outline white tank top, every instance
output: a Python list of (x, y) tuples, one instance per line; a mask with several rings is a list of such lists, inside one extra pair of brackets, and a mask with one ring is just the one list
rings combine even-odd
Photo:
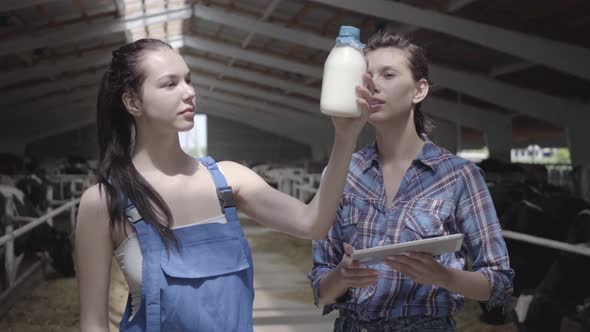
[[(129, 291), (131, 295), (131, 308), (132, 314), (129, 319), (130, 320), (133, 318), (139, 308), (141, 300), (142, 272), (142, 263), (143, 259), (138, 239), (136, 233), (133, 233), (128, 237), (115, 249), (114, 254), (117, 261), (128, 285)], [(219, 223), (224, 224), (228, 222), (224, 215), (218, 215), (220, 216), (190, 224), (177, 227), (173, 227), (173, 229), (177, 229), (197, 225), (212, 223)]]

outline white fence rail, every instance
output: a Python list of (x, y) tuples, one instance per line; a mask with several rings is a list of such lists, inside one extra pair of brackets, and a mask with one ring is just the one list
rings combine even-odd
[[(37, 262), (26, 271), (21, 276), (17, 278), (18, 270), (20, 264), (23, 258), (22, 254), (18, 257), (15, 256), (14, 248), (15, 242), (17, 238), (24, 235), (43, 223), (50, 223), (52, 218), (70, 209), (70, 223), (73, 227), (75, 223), (75, 213), (76, 207), (80, 199), (73, 199), (66, 203), (38, 218), (19, 217), (7, 216), (8, 222), (5, 228), (5, 234), (0, 239), (0, 247), (4, 246), (4, 258), (5, 276), (7, 287), (0, 296), (0, 301), (3, 299), (29, 275), (40, 266), (40, 262)], [(14, 224), (26, 222), (24, 226), (14, 229)]]
[(57, 196), (61, 200), (67, 199), (66, 194), (66, 188), (69, 189), (69, 197), (78, 197), (82, 194), (84, 190), (92, 185), (95, 181), (95, 175), (73, 174), (59, 174), (57, 175), (52, 175), (48, 180), (53, 184), (57, 186)]
[(512, 239), (537, 245), (551, 248), (564, 251), (571, 253), (578, 254), (590, 257), (590, 247), (587, 246), (587, 244), (583, 244), (577, 245), (553, 240), (512, 231), (507, 230), (503, 230), (503, 234), (504, 238)]
[(56, 190), (49, 190), (46, 198), (49, 203), (49, 207), (44, 215), (38, 218), (21, 216), (10, 215), (16, 211), (10, 204), (11, 200), (7, 200), (5, 210), (9, 214), (5, 216), (5, 229), (4, 235), (0, 237), (0, 253), (2, 250), (4, 255), (5, 279), (5, 287), (0, 295), (0, 302), (3, 302), (11, 293), (19, 285), (44, 264), (44, 256), (39, 260), (31, 264), (25, 271), (19, 272), (19, 267), (23, 260), (24, 254), (15, 257), (15, 243), (18, 238), (26, 234), (43, 223), (47, 223), (52, 227), (54, 217), (65, 212), (69, 211), (69, 230), (73, 232), (75, 228), (77, 208), (82, 192), (94, 183), (95, 179), (94, 175), (90, 174), (56, 174), (48, 177), (48, 180)]

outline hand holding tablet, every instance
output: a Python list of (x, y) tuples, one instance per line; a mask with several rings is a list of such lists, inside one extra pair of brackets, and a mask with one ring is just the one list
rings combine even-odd
[(464, 234), (452, 234), (433, 238), (423, 239), (371, 248), (356, 250), (352, 253), (351, 257), (354, 261), (358, 261), (366, 265), (376, 264), (391, 256), (410, 251), (423, 252), (433, 255), (437, 255), (448, 252), (454, 252), (460, 249), (464, 238)]

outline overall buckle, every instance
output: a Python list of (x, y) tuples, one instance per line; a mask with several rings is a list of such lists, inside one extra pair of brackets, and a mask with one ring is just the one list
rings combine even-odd
[(230, 207), (234, 207), (236, 206), (232, 188), (231, 186), (224, 186), (222, 187), (218, 187), (217, 190), (217, 196), (221, 207), (221, 211), (225, 214), (225, 209)]

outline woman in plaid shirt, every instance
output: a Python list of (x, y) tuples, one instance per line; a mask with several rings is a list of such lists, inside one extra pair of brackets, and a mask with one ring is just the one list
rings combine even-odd
[[(357, 87), (358, 102), (369, 111), (369, 123), (376, 128), (376, 142), (354, 154), (336, 219), (326, 238), (313, 243), (314, 268), (309, 275), (317, 303), (325, 303), (324, 314), (334, 310), (341, 311), (333, 331), (455, 331), (455, 325), (451, 315), (463, 306), (464, 297), (484, 302), (491, 306), (502, 304), (511, 295), (514, 272), (510, 269), (508, 255), (492, 201), (480, 169), (472, 163), (456, 156), (434, 144), (427, 136), (430, 126), (419, 107), (429, 91), (428, 65), (422, 49), (388, 29), (378, 32), (369, 39), (365, 54), (368, 64), (368, 73), (364, 76), (365, 87)], [(456, 233), (466, 234), (461, 251), (435, 256), (413, 252), (391, 257), (381, 264), (365, 266), (352, 262), (350, 255), (353, 250), (440, 236)]]

